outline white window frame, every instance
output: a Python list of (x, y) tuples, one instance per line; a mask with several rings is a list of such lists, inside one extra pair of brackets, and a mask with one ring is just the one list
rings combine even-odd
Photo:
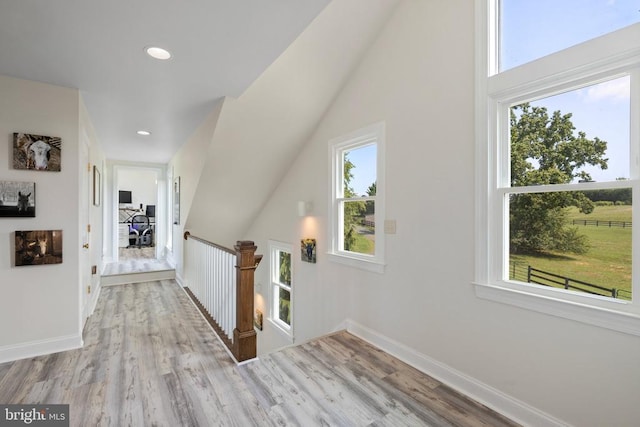
[[(329, 207), (329, 245), (328, 257), (331, 261), (378, 273), (384, 273), (385, 263), (385, 238), (384, 231), (385, 209), (385, 178), (384, 174), (385, 140), (385, 122), (379, 122), (333, 139), (329, 141), (329, 157), (331, 180)], [(343, 199), (343, 153), (361, 147), (376, 144), (376, 196), (358, 198), (358, 200), (375, 200), (375, 255), (363, 254), (343, 250), (344, 228), (342, 203), (347, 199)]]
[(631, 187), (634, 205), (632, 220), (640, 224), (640, 137), (640, 24), (635, 24), (500, 73), (498, 71), (498, 0), (476, 0), (476, 144), (476, 251), (475, 292), (478, 297), (630, 334), (640, 336), (640, 231), (633, 229), (632, 288), (633, 302), (618, 300), (508, 280), (505, 249), (508, 245), (508, 213), (505, 209), (505, 182), (508, 187), (509, 159), (508, 135), (509, 129), (508, 112), (511, 105), (541, 98), (629, 74), (631, 82), (630, 180), (617, 183), (589, 183), (531, 187), (526, 190), (535, 192), (623, 187)]
[[(292, 244), (269, 240), (270, 267), (269, 271), (270, 293), (269, 315), (268, 319), (273, 326), (291, 342), (294, 340), (294, 291), (293, 286), (294, 282), (293, 255)], [(279, 282), (279, 252), (286, 252), (291, 254), (291, 284), (288, 286)], [(290, 292), (290, 304), (291, 326), (279, 318), (279, 291), (282, 287)]]

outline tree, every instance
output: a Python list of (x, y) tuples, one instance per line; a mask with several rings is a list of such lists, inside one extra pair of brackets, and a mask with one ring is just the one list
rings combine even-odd
[[(365, 215), (370, 215), (375, 213), (375, 210), (374, 201), (366, 201), (365, 204), (366, 208), (365, 211)], [(371, 196), (375, 196), (377, 191), (377, 181), (374, 181), (367, 189), (367, 195), (371, 197)]]
[[(357, 232), (358, 218), (361, 217), (366, 208), (365, 203), (360, 201), (344, 201), (344, 250), (349, 251), (355, 245)], [(350, 187), (350, 183), (353, 178), (352, 170), (356, 167), (348, 158), (348, 153), (345, 153), (343, 165), (344, 173), (344, 195), (344, 199), (358, 197), (354, 190)]]
[(377, 187), (377, 181), (374, 181), (367, 189), (367, 195), (370, 196), (374, 196), (376, 195)]
[[(586, 171), (582, 170), (583, 166), (590, 165), (606, 169), (608, 160), (604, 157), (607, 146), (606, 142), (598, 138), (588, 139), (583, 131), (574, 135), (575, 127), (571, 121), (572, 113), (562, 115), (560, 111), (556, 111), (549, 117), (546, 107), (536, 107), (526, 103), (513, 107), (510, 112), (511, 152), (511, 187), (570, 183), (576, 179), (591, 181), (591, 177)], [(583, 213), (591, 213), (594, 208), (593, 202), (580, 191), (570, 192), (528, 193), (513, 194), (510, 198), (510, 252), (515, 253), (536, 253), (554, 251), (585, 253), (588, 249), (588, 241), (586, 236), (580, 235), (576, 228), (568, 226), (566, 207), (575, 206)]]
[[(283, 251), (281, 251), (279, 255), (279, 279), (280, 283), (290, 286), (291, 284), (291, 254)], [(283, 288), (279, 288), (279, 318), (289, 325), (291, 324), (291, 313), (290, 309), (291, 305), (290, 300), (290, 292)]]

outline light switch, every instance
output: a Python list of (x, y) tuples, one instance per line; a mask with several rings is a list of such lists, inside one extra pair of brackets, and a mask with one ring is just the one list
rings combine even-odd
[(385, 234), (396, 234), (396, 220), (385, 220), (384, 223), (384, 230)]

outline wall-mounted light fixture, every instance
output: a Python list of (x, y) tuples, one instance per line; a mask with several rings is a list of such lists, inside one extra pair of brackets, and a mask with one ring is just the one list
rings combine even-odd
[(254, 322), (254, 326), (259, 330), (262, 331), (263, 329), (263, 313), (259, 310), (255, 310)]
[(313, 210), (313, 202), (298, 201), (298, 215), (299, 217), (303, 217), (307, 216), (311, 214)]

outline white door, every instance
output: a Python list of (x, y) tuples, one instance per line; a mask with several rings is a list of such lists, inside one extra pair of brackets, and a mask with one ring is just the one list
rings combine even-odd
[(82, 175), (80, 193), (80, 233), (82, 247), (80, 251), (81, 304), (82, 322), (83, 326), (89, 315), (89, 304), (91, 293), (95, 290), (91, 288), (91, 265), (90, 230), (91, 178), (89, 156), (88, 138), (83, 133), (83, 139), (81, 142), (81, 162)]

